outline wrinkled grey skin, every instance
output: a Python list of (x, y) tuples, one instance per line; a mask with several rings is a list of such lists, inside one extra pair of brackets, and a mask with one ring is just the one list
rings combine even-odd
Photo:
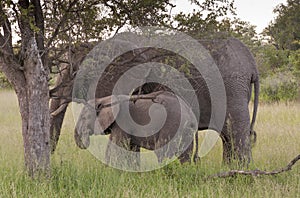
[[(164, 158), (173, 158), (178, 152), (183, 153), (178, 157), (181, 163), (195, 161), (197, 156), (193, 155), (193, 143), (194, 135), (197, 130), (197, 121), (193, 113), (183, 101), (178, 99), (173, 93), (165, 91), (160, 91), (145, 95), (139, 95), (137, 100), (128, 102), (129, 97), (122, 95), (117, 97), (126, 100), (116, 104), (112, 101), (112, 96), (101, 98), (90, 102), (90, 106), (85, 106), (81, 112), (80, 116), (76, 124), (75, 133), (75, 137), (76, 143), (80, 148), (85, 149), (90, 145), (90, 135), (97, 134), (110, 134), (108, 145), (106, 152), (106, 163), (116, 163), (121, 160), (114, 160), (114, 144), (129, 151), (139, 152), (141, 147), (152, 150), (156, 153), (159, 162), (162, 162)], [(155, 128), (160, 121), (160, 113), (153, 115), (151, 119), (149, 113), (150, 107), (154, 104), (158, 104), (166, 110), (166, 119), (162, 127)], [(153, 119), (153, 125), (149, 127), (147, 131), (130, 124), (128, 120), (128, 115), (124, 114), (127, 104), (129, 108), (130, 115), (134, 122), (144, 127)], [(118, 123), (126, 123), (127, 129), (123, 130)], [(92, 104), (96, 109), (100, 107), (97, 112), (91, 109)], [(100, 128), (96, 128), (94, 124), (99, 124)], [(149, 129), (154, 130), (149, 136)], [(181, 121), (183, 131), (179, 126)], [(116, 117), (114, 118), (112, 111), (115, 113)], [(117, 158), (121, 155), (119, 150)], [(139, 160), (139, 154), (135, 157)], [(147, 97), (147, 99), (139, 98), (141, 97)], [(110, 106), (112, 103), (115, 105)], [(129, 159), (126, 160), (133, 161)]]
[[(239, 41), (235, 39), (230, 39), (224, 42), (215, 42), (207, 44), (203, 43), (206, 48), (210, 50), (212, 55), (221, 73), (225, 85), (227, 101), (227, 114), (224, 126), (221, 132), (221, 136), (223, 143), (223, 158), (226, 163), (230, 163), (233, 159), (237, 159), (243, 164), (247, 165), (252, 160), (251, 147), (251, 140), (256, 141), (256, 133), (253, 128), (255, 123), (258, 105), (259, 87), (259, 77), (254, 58), (248, 49)], [(252, 84), (254, 84), (254, 104), (252, 120), (250, 124), (250, 118), (248, 106), (251, 97), (252, 89)], [(218, 50), (209, 49), (214, 48), (218, 46)]]
[[(251, 53), (244, 44), (238, 40), (233, 38), (227, 39), (220, 39), (203, 41), (199, 41), (210, 53), (219, 69), (225, 83), (227, 106), (227, 112), (224, 125), (221, 129), (212, 128), (219, 132), (223, 143), (223, 161), (230, 164), (235, 158), (242, 164), (247, 164), (252, 160), (251, 147), (251, 135), (255, 136), (254, 125), (256, 118), (258, 104), (259, 86), (259, 77), (255, 61)], [(135, 53), (129, 52), (118, 58), (118, 61), (123, 64), (110, 67), (108, 72), (100, 78), (95, 97), (100, 98), (112, 95), (112, 91), (115, 84), (122, 74), (129, 69), (138, 64), (151, 61), (164, 62), (165, 57), (160, 55), (164, 52), (155, 49), (151, 49), (142, 53)], [(218, 112), (211, 112), (211, 104), (209, 92), (203, 79), (199, 76), (199, 72), (191, 66), (190, 71), (190, 75), (186, 76), (195, 90), (200, 108), (201, 115), (198, 125), (200, 131), (208, 128), (212, 113), (217, 116)], [(64, 112), (52, 117), (54, 128), (51, 132), (51, 137), (58, 137)], [(162, 87), (149, 83), (142, 87), (142, 93), (145, 94), (162, 89)], [(253, 116), (250, 124), (250, 117), (248, 107), (251, 95), (252, 85), (254, 85), (254, 101)], [(174, 64), (168, 63), (171, 67), (178, 68), (182, 65), (183, 61), (172, 55), (170, 57), (175, 59)], [(53, 142), (52, 149), (55, 150), (56, 138)], [(50, 110), (55, 110), (58, 106), (53, 105)], [(132, 60), (127, 63), (126, 60)], [(72, 89), (71, 83), (69, 89)]]

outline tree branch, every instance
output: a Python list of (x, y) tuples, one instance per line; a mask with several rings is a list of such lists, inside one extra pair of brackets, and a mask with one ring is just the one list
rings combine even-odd
[(69, 5), (68, 8), (65, 13), (56, 27), (55, 31), (53, 31), (53, 32), (47, 44), (46, 43), (46, 48), (49, 48), (59, 33), (61, 28), (67, 21), (68, 15), (71, 9), (71, 8), (78, 2), (76, 0), (72, 1)]
[(5, 75), (9, 81), (13, 86), (15, 88), (16, 92), (20, 92), (19, 88), (22, 88), (26, 83), (26, 82), (23, 71), (22, 70), (19, 63), (18, 62), (14, 60), (14, 56), (11, 54), (5, 54), (8, 53), (4, 50), (0, 49), (0, 71), (2, 71)]
[(32, 3), (34, 6), (34, 14), (36, 26), (38, 27), (39, 31), (37, 34), (36, 39), (38, 50), (43, 53), (40, 53), (40, 54), (42, 58), (43, 64), (44, 66), (45, 64), (45, 53), (44, 38), (44, 34), (45, 30), (44, 25), (44, 19), (41, 5), (39, 0), (33, 0)]
[(136, 101), (140, 99), (151, 99), (151, 100), (155, 99), (157, 95), (158, 95), (165, 91), (157, 91), (154, 95), (153, 93), (146, 95), (132, 95), (127, 97), (129, 98), (126, 98), (116, 101), (112, 103), (104, 104), (99, 108), (97, 108), (91, 105), (92, 102), (92, 105), (94, 101), (92, 100), (87, 102), (86, 100), (82, 99), (74, 98), (70, 97), (56, 96), (51, 96), (51, 99), (64, 100), (57, 109), (52, 112), (51, 111), (51, 116), (53, 116), (53, 117), (57, 115), (65, 109), (69, 102), (74, 102), (83, 104), (89, 108), (96, 111), (97, 112), (104, 108), (110, 107), (121, 103), (127, 101)]
[(152, 92), (150, 96), (148, 95), (132, 95), (128, 97), (130, 98), (126, 98), (116, 101), (115, 102), (101, 105), (101, 107), (99, 108), (95, 108), (96, 112), (100, 111), (103, 108), (105, 108), (113, 106), (121, 103), (127, 101), (133, 101), (133, 102), (141, 99), (146, 100), (152, 100), (156, 98), (156, 96), (164, 92), (165, 91), (157, 91), (157, 93), (153, 95), (153, 94)]
[(287, 166), (277, 170), (271, 171), (253, 170), (246, 171), (242, 170), (232, 170), (227, 172), (223, 172), (209, 176), (208, 177), (203, 180), (206, 180), (216, 178), (221, 178), (232, 177), (238, 175), (250, 175), (256, 177), (256, 176), (265, 175), (274, 175), (291, 170), (292, 168), (296, 163), (296, 162), (300, 160), (300, 154), (292, 160)]
[(7, 16), (4, 12), (2, 3), (0, 3), (0, 13), (3, 13), (0, 16), (0, 25), (2, 26), (3, 30), (3, 36), (0, 32), (0, 48), (5, 49), (8, 53), (13, 54), (12, 43), (12, 36), (11, 25), (10, 21), (9, 21)]

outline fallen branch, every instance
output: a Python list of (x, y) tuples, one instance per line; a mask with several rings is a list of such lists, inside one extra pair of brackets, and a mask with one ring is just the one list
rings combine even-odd
[(246, 171), (242, 170), (232, 170), (227, 172), (223, 172), (209, 176), (203, 180), (206, 180), (214, 178), (219, 178), (232, 177), (238, 175), (250, 175), (256, 177), (256, 176), (265, 175), (274, 175), (291, 170), (293, 165), (295, 165), (298, 160), (299, 162), (300, 158), (300, 154), (292, 160), (287, 166), (277, 170), (271, 171), (253, 170)]

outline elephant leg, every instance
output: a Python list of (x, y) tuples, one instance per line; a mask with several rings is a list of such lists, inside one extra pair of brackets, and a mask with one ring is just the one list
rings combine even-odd
[(132, 151), (131, 159), (129, 159), (129, 161), (131, 164), (131, 166), (136, 166), (136, 168), (139, 168), (140, 166), (140, 161), (141, 163), (140, 156), (140, 148), (142, 148), (138, 145), (134, 144), (131, 142), (130, 149), (130, 151)]
[[(238, 163), (243, 166), (249, 164), (252, 158), (251, 150), (250, 133), (250, 124), (248, 108), (244, 108), (244, 111), (240, 109), (234, 113), (227, 115), (226, 122), (222, 130), (221, 134), (223, 145), (223, 161), (227, 164), (231, 164), (234, 160), (238, 160)], [(246, 119), (240, 119), (244, 117)]]
[[(175, 156), (175, 154), (178, 158), (181, 164), (185, 163), (186, 162), (196, 162), (198, 158), (198, 133), (197, 133), (190, 135), (190, 131), (189, 133), (184, 135), (187, 135), (181, 139), (177, 139), (177, 141), (171, 140), (173, 142), (169, 142), (167, 147), (165, 146), (168, 140), (164, 141), (162, 145), (160, 141), (156, 146), (159, 147), (157, 148), (163, 147), (163, 149), (159, 151), (155, 151), (156, 154), (158, 159), (159, 163), (161, 163), (165, 157), (171, 158)], [(193, 153), (194, 149), (194, 145), (195, 143), (196, 147), (195, 153)], [(195, 139), (193, 138), (195, 135)], [(189, 143), (188, 147), (187, 143)], [(178, 155), (180, 152), (179, 157)]]
[[(199, 158), (198, 157), (198, 140), (199, 142), (198, 132), (190, 134), (190, 132), (186, 134), (185, 139), (181, 144), (182, 144), (181, 147), (186, 145), (187, 142), (191, 141), (191, 142), (186, 149), (179, 157), (179, 159), (181, 163), (190, 162), (196, 163)], [(180, 150), (183, 150), (185, 148), (180, 148)], [(194, 148), (195, 146), (195, 150), (194, 152)], [(191, 140), (192, 137), (192, 142)]]
[[(58, 143), (58, 142), (60, 135), (62, 125), (65, 114), (67, 107), (67, 105), (65, 105), (63, 110), (58, 114), (54, 116), (51, 116), (50, 121), (50, 143), (51, 153), (53, 154), (55, 150)], [(50, 109), (51, 112), (57, 110), (55, 109), (59, 107), (59, 104), (56, 102), (52, 102), (54, 101), (52, 99)]]
[(105, 163), (114, 167), (129, 169), (137, 170), (140, 166), (140, 146), (138, 145), (133, 144), (129, 135), (118, 128), (117, 130), (114, 129), (111, 134), (109, 138), (109, 141), (107, 147), (105, 157)]
[(198, 159), (197, 154), (197, 146), (198, 148), (197, 139), (196, 141), (196, 149), (195, 154), (193, 154), (194, 146), (194, 141), (192, 141), (190, 145), (188, 147), (178, 158), (179, 159), (181, 164), (185, 163), (186, 162), (194, 162), (194, 164), (197, 160)]
[(155, 142), (154, 150), (153, 148), (155, 154), (156, 154), (158, 162), (158, 163), (162, 163), (164, 159), (164, 158), (169, 157), (169, 158), (173, 156), (168, 156), (167, 154), (168, 148), (164, 145), (167, 143), (168, 139), (160, 138)]
[(105, 162), (108, 166), (110, 164), (111, 160), (113, 145), (112, 141), (111, 143), (112, 139), (112, 134), (111, 136), (110, 134), (109, 139), (106, 150), (105, 155)]
[(123, 162), (127, 162), (129, 157), (128, 154), (129, 149), (130, 151), (130, 139), (129, 139), (127, 134), (124, 132), (120, 130), (113, 130), (111, 133), (110, 137), (109, 135), (109, 140), (106, 151), (105, 156), (105, 161), (107, 165), (110, 165), (114, 167), (119, 167), (128, 166), (126, 165), (128, 164)]
[(158, 163), (160, 164), (163, 162), (164, 156), (161, 154), (162, 153), (155, 150), (154, 152), (157, 157)]

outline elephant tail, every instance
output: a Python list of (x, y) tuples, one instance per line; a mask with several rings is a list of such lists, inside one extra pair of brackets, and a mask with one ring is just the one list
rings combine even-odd
[(253, 136), (252, 143), (254, 144), (256, 141), (256, 132), (254, 130), (254, 126), (256, 119), (258, 106), (259, 100), (259, 80), (258, 75), (254, 82), (254, 101), (253, 112), (252, 119), (250, 127), (250, 136)]

